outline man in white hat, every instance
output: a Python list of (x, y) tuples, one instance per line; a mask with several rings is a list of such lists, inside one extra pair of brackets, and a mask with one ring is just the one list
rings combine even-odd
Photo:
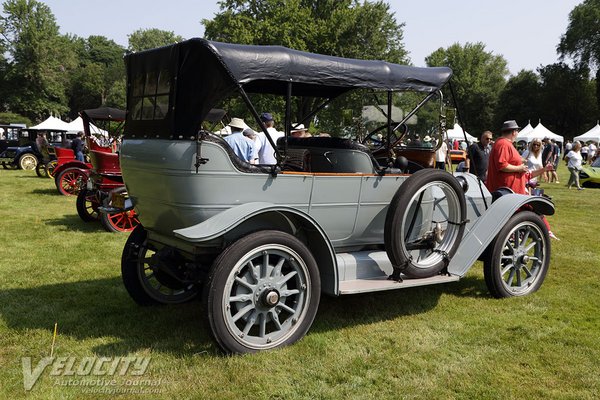
[(297, 137), (302, 138), (309, 137), (313, 136), (307, 132), (307, 130), (303, 124), (299, 124), (295, 123), (296, 124), (292, 124), (292, 128), (290, 132), (291, 136), (293, 137)]
[(243, 134), (244, 130), (249, 128), (241, 118), (240, 118), (232, 118), (232, 119), (228, 126), (231, 128), (232, 133), (224, 138), (224, 139), (229, 145), (237, 156), (241, 159), (247, 162), (252, 162), (254, 159), (255, 150), (254, 149), (254, 141)]

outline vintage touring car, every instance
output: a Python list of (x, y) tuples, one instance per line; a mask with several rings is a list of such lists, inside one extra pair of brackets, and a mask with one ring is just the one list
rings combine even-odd
[[(540, 215), (554, 213), (553, 204), (546, 198), (509, 194), (494, 197), (472, 174), (455, 174), (432, 168), (435, 148), (419, 147), (420, 137), (435, 135), (439, 144), (445, 132), (445, 107), (442, 89), (453, 73), (449, 68), (419, 68), (369, 60), (346, 59), (297, 51), (278, 46), (237, 45), (193, 39), (177, 44), (126, 56), (128, 78), (126, 123), (120, 159), (124, 181), (141, 223), (130, 235), (122, 253), (122, 277), (128, 293), (140, 305), (181, 303), (200, 295), (204, 298), (206, 318), (215, 341), (228, 353), (244, 353), (276, 348), (298, 341), (310, 329), (322, 294), (335, 296), (458, 281), (479, 258), (484, 261), (485, 280), (494, 297), (522, 296), (540, 288), (549, 267), (550, 241)], [(226, 109), (229, 115), (241, 117), (263, 135), (275, 151), (277, 165), (257, 165), (241, 160), (205, 120), (213, 108)], [(283, 120), (285, 136), (275, 143), (259, 117), (266, 106)], [(368, 128), (360, 124), (359, 111), (366, 104), (374, 106), (387, 118), (382, 126)], [(291, 129), (301, 123), (327, 131), (328, 135), (300, 138), (290, 137)], [(392, 106), (403, 109), (402, 118), (392, 117)]]

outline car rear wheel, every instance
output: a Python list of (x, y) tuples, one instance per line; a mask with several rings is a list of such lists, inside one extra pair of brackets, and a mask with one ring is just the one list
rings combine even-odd
[(267, 230), (253, 233), (233, 243), (222, 252), (214, 262), (204, 290), (204, 298), (210, 327), (214, 338), (223, 350), (229, 353), (248, 353), (277, 348), (291, 344), (302, 338), (311, 326), (317, 311), (320, 298), (320, 277), (316, 262), (308, 248), (294, 236), (283, 232)]
[(390, 204), (386, 217), (384, 229), (384, 239), (386, 252), (393, 266), (405, 275), (412, 278), (422, 278), (432, 276), (438, 273), (444, 268), (455, 253), (463, 236), (466, 213), (466, 203), (463, 191), (455, 177), (445, 171), (434, 169), (423, 169), (410, 176), (398, 189)]
[(51, 160), (46, 164), (46, 168), (48, 176), (52, 178), (56, 177), (55, 176), (55, 170), (58, 164), (57, 160)]
[(171, 276), (171, 271), (167, 272), (165, 264), (178, 264), (172, 267), (174, 272), (179, 267), (183, 269), (185, 265), (173, 258), (166, 256), (161, 256), (158, 249), (147, 242), (147, 232), (142, 225), (138, 225), (129, 236), (122, 253), (121, 268), (122, 277), (125, 288), (134, 301), (140, 305), (145, 306), (164, 304), (180, 304), (191, 300), (198, 295), (198, 283), (190, 281), (185, 282)]
[(100, 220), (103, 226), (107, 231), (112, 232), (129, 232), (135, 229), (135, 228), (139, 223), (136, 212), (133, 210), (122, 211), (124, 212), (110, 213), (102, 212), (100, 216)]
[(491, 253), (484, 261), (484, 275), (487, 287), (492, 295), (497, 298), (501, 298), (526, 295), (539, 289), (543, 282), (548, 271), (551, 249), (549, 234), (547, 229), (540, 216), (530, 211), (522, 211), (514, 215), (502, 228), (494, 240), (490, 245)]
[(38, 159), (32, 154), (28, 153), (21, 156), (20, 157), (18, 163), (19, 167), (24, 170), (35, 170), (38, 163)]

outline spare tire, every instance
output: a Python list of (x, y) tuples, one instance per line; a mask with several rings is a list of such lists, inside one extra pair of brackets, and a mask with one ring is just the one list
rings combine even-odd
[(434, 169), (423, 169), (410, 176), (398, 189), (390, 203), (386, 216), (384, 234), (386, 252), (394, 267), (409, 278), (422, 278), (436, 275), (444, 268), (455, 253), (461, 241), (465, 229), (466, 209), (465, 197), (461, 186), (454, 176), (442, 170)]

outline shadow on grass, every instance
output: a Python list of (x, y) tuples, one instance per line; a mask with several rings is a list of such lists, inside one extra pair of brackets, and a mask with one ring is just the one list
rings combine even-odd
[(46, 195), (59, 196), (60, 194), (56, 188), (51, 188), (47, 189), (38, 189), (32, 190), (32, 194)]
[(65, 230), (76, 232), (107, 232), (103, 227), (100, 221), (94, 221), (86, 222), (81, 219), (77, 213), (74, 205), (73, 210), (76, 214), (65, 215), (60, 218), (50, 219), (45, 219), (44, 222), (49, 225), (54, 226), (65, 228)]
[[(220, 355), (220, 353), (211, 340), (201, 303), (198, 299), (184, 305), (144, 307), (138, 306), (129, 296), (119, 278), (113, 278), (46, 285), (32, 288), (0, 290), (0, 316), (10, 328), (19, 331), (46, 329), (50, 339), (54, 325), (57, 321), (59, 334), (71, 337), (78, 341), (87, 340), (102, 343), (93, 345), (92, 349), (100, 356), (119, 356), (149, 348), (182, 357), (198, 354)], [(468, 278), (454, 283), (366, 294), (337, 297), (322, 296), (318, 314), (311, 328), (313, 332), (335, 330), (358, 325), (364, 325), (426, 312), (434, 308), (443, 294), (448, 293), (459, 296), (487, 296), (486, 292), (479, 294), (480, 283), (477, 278)], [(63, 351), (69, 352), (64, 346)]]

